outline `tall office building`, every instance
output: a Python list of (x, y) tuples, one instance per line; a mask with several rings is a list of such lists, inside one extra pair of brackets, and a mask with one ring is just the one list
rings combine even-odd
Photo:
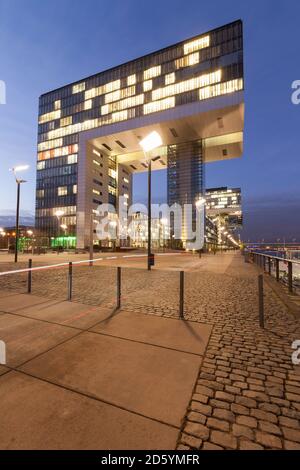
[[(36, 225), (39, 230), (52, 237), (61, 235), (60, 225), (67, 227), (66, 232), (76, 237), (77, 248), (88, 246), (92, 237), (96, 240), (95, 226), (97, 221), (97, 209), (101, 204), (109, 202), (118, 209), (119, 196), (125, 197), (122, 203), (126, 207), (130, 206), (132, 199), (132, 177), (134, 173), (147, 171), (147, 164), (138, 142), (155, 129), (162, 136), (163, 146), (150, 154), (155, 160), (152, 165), (153, 170), (168, 169), (168, 202), (181, 204), (190, 203), (194, 206), (205, 191), (204, 163), (238, 157), (242, 155), (244, 114), (243, 51), (242, 21), (232, 23), (155, 52), (42, 95), (39, 102), (38, 158), (37, 166)], [(111, 213), (112, 223), (115, 216)]]

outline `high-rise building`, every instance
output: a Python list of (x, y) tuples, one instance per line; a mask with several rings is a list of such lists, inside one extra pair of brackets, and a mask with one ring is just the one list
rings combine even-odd
[[(168, 169), (168, 204), (195, 204), (205, 191), (204, 163), (238, 157), (242, 155), (244, 114), (243, 47), (242, 22), (237, 21), (176, 44), (42, 95), (39, 101), (39, 117), (36, 203), (36, 225), (39, 230), (51, 237), (59, 237), (61, 226), (66, 227), (69, 234), (75, 236), (79, 249), (88, 245), (93, 237), (96, 241), (95, 224), (97, 220), (97, 208), (104, 203), (110, 203), (118, 209), (119, 196), (124, 196), (122, 203), (126, 207), (130, 206), (132, 199), (132, 175), (137, 172), (147, 171), (147, 164), (139, 143), (151, 131), (159, 131), (164, 145), (151, 153), (153, 170)], [(112, 209), (111, 218), (113, 223), (115, 216)]]

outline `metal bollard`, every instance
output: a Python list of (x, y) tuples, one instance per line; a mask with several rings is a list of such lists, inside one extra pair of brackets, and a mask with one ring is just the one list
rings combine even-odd
[(280, 278), (279, 263), (279, 259), (274, 260), (276, 261), (276, 281), (279, 282)]
[(180, 271), (180, 299), (179, 312), (180, 318), (184, 319), (184, 271)]
[(32, 259), (29, 259), (28, 265), (28, 269), (29, 267), (30, 271), (28, 271), (28, 276), (27, 287), (27, 291), (29, 295), (32, 291), (32, 270), (31, 272), (32, 266)]
[(117, 270), (117, 309), (120, 309), (121, 307), (121, 267), (118, 267)]
[(291, 261), (289, 261), (288, 264), (288, 283), (289, 293), (293, 293), (293, 265)]
[(72, 289), (73, 273), (73, 269), (72, 262), (69, 262), (68, 282), (68, 301), (71, 301), (72, 299)]
[(258, 284), (259, 304), (259, 323), (261, 328), (264, 328), (264, 292), (263, 275), (259, 275), (258, 278)]

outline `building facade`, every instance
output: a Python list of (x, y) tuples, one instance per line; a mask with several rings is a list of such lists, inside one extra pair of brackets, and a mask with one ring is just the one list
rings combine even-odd
[[(38, 148), (36, 202), (36, 227), (48, 236), (55, 237), (60, 233), (60, 226), (67, 226), (69, 234), (75, 236), (78, 247), (83, 248), (97, 239), (95, 226), (98, 221), (98, 207), (108, 202), (118, 210), (120, 195), (125, 208), (130, 206), (132, 199), (132, 175), (137, 172), (147, 171), (147, 163), (138, 143), (150, 132), (156, 129), (162, 137), (163, 146), (149, 156), (156, 158), (152, 165), (153, 170), (168, 169), (168, 204), (195, 204), (205, 192), (204, 165), (212, 161), (239, 157), (242, 153), (244, 116), (243, 45), (242, 22), (237, 21), (79, 81), (42, 95), (39, 102)], [(113, 223), (115, 215), (112, 209), (110, 216)]]

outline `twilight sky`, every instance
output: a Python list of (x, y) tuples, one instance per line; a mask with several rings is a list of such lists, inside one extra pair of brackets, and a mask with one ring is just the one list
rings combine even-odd
[[(27, 184), (23, 186), (22, 203), (23, 214), (34, 213), (35, 171), (38, 97), (42, 93), (106, 69), (240, 18), (244, 21), (245, 101), (246, 106), (244, 156), (240, 159), (209, 164), (206, 168), (206, 186), (241, 186), (243, 194), (245, 227), (242, 235), (245, 240), (270, 240), (285, 236), (289, 240), (296, 238), (300, 241), (300, 144), (299, 139), (300, 107), (291, 103), (291, 85), (294, 80), (300, 80), (299, 59), (299, 29), (300, 3), (296, 0), (277, 1), (265, 0), (215, 0), (211, 2), (200, 0), (156, 0), (146, 2), (135, 0), (0, 0), (0, 79), (5, 81), (7, 89), (7, 105), (0, 105), (0, 216), (13, 213), (15, 206), (15, 187), (12, 175), (7, 172), (13, 164), (30, 163), (31, 169), (26, 174)], [(158, 201), (166, 198), (166, 172), (155, 172), (153, 193)], [(135, 178), (134, 193), (137, 200), (145, 199), (145, 174)]]

